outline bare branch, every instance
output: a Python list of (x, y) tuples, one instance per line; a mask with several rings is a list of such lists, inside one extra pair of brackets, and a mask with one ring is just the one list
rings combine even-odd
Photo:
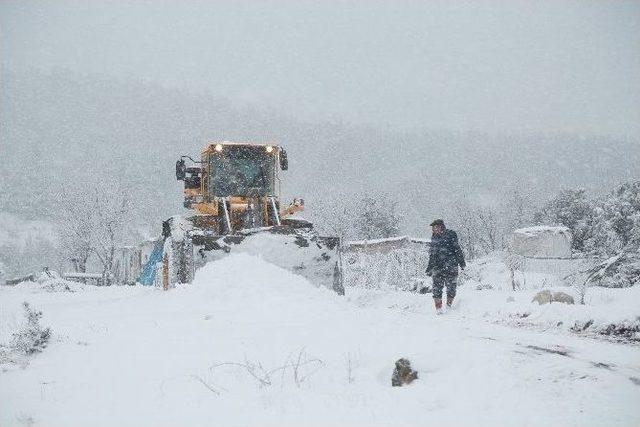
[(220, 396), (220, 392), (215, 389), (209, 385), (206, 381), (199, 376), (195, 375), (191, 375), (191, 377), (199, 382), (210, 391), (215, 394)]

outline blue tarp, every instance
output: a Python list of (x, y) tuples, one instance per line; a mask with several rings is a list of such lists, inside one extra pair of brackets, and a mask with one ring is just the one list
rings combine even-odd
[(156, 243), (153, 250), (150, 255), (148, 260), (143, 269), (137, 281), (141, 284), (145, 286), (153, 286), (157, 269), (156, 267), (157, 263), (161, 262), (163, 255), (164, 243), (164, 239), (159, 239)]

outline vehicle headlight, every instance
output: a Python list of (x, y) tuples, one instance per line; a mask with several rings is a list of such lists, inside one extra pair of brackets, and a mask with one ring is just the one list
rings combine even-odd
[(272, 153), (274, 149), (274, 147), (272, 146), (266, 146), (266, 152), (268, 153)]
[(222, 152), (223, 148), (222, 144), (216, 144), (214, 148), (216, 152)]

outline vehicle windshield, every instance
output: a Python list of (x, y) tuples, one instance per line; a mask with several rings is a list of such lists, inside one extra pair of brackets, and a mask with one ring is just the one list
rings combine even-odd
[(274, 189), (275, 155), (266, 152), (265, 147), (259, 146), (224, 146), (222, 153), (214, 153), (210, 158), (211, 171), (209, 188), (213, 196), (247, 196), (252, 197), (273, 195)]

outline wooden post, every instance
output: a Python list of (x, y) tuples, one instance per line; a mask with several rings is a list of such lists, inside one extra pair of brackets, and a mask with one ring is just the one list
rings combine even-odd
[(169, 259), (166, 253), (163, 258), (162, 269), (162, 286), (165, 291), (169, 289)]

